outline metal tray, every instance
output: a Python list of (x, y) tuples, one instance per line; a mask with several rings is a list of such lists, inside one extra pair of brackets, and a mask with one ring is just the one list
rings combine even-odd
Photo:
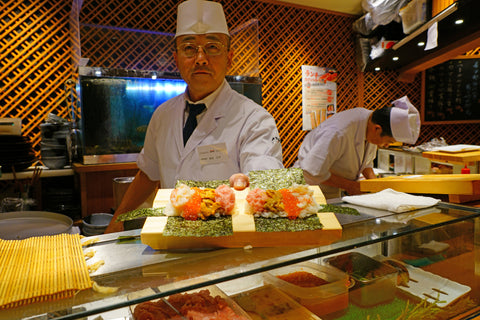
[(0, 213), (0, 239), (9, 240), (20, 240), (35, 236), (54, 235), (62, 233), (68, 233), (73, 225), (73, 221), (70, 217), (56, 213), (41, 211), (18, 211), (16, 212), (12, 212)]

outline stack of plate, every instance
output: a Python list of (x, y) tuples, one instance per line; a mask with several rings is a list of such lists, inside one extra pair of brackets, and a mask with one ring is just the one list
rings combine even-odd
[(31, 166), (36, 160), (36, 158), (32, 146), (31, 142), (25, 137), (17, 135), (0, 135), (0, 163), (2, 172), (12, 172), (13, 170), (17, 171), (21, 171)]
[(51, 169), (60, 169), (67, 165), (68, 160), (69, 160), (67, 144), (70, 133), (71, 123), (45, 123), (40, 125), (41, 133), (41, 158), (44, 165)]

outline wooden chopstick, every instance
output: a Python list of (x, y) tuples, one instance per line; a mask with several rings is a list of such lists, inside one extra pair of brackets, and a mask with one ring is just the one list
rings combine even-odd
[(441, 294), (448, 295), (448, 293), (438, 289), (434, 288), (431, 289)]

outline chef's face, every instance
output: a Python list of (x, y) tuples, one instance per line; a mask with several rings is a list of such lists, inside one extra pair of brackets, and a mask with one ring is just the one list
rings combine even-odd
[(213, 34), (190, 35), (179, 36), (176, 40), (176, 50), (174, 54), (175, 61), (182, 77), (186, 82), (188, 86), (188, 93), (191, 100), (196, 101), (200, 100), (212, 93), (221, 85), (232, 62), (233, 53), (229, 48), (229, 39), (227, 35), (219, 33), (211, 33)]
[(386, 148), (391, 144), (395, 143), (396, 141), (392, 136), (386, 135), (382, 135), (383, 130), (382, 129), (380, 125), (376, 124), (374, 124), (371, 131), (367, 131), (367, 141), (378, 146), (379, 147)]

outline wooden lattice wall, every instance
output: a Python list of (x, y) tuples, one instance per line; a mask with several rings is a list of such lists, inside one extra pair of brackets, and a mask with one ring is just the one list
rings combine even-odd
[(68, 1), (29, 1), (7, 0), (0, 5), (0, 23), (1, 27), (0, 40), (0, 117), (22, 117), (23, 135), (30, 137), (38, 154), (40, 147), (40, 131), (39, 126), (50, 112), (65, 118), (69, 117), (65, 99), (64, 83), (73, 75), (74, 71), (71, 59), (71, 47), (68, 24), (68, 19), (71, 7)]
[[(80, 29), (71, 32), (69, 26), (72, 5), (82, 2), (75, 0), (49, 0), (29, 1), (7, 0), (1, 3), (0, 18), (2, 29), (0, 36), (0, 117), (21, 117), (23, 121), (23, 133), (31, 138), (38, 155), (40, 148), (40, 135), (39, 126), (50, 112), (68, 119), (70, 111), (65, 84), (68, 79), (77, 79), (75, 64), (79, 57), (89, 58), (88, 66), (167, 71), (176, 71), (173, 60), (171, 36), (165, 35), (174, 33), (177, 0), (84, 0), (79, 17)], [(421, 95), (421, 77), (417, 76), (412, 84), (398, 83), (396, 72), (361, 73), (355, 65), (355, 54), (351, 26), (356, 17), (328, 13), (290, 6), (251, 0), (227, 0), (223, 2), (229, 26), (233, 29), (241, 28), (241, 24), (258, 23), (258, 34), (247, 32), (249, 45), (237, 41), (234, 46), (238, 53), (252, 48), (251, 43), (258, 36), (259, 50), (259, 63), (237, 56), (235, 73), (258, 75), (262, 78), (263, 104), (276, 119), (281, 135), (284, 152), (284, 163), (287, 167), (293, 164), (305, 133), (301, 129), (301, 65), (315, 65), (335, 68), (339, 73), (337, 99), (339, 110), (362, 106), (371, 109), (380, 107), (401, 96), (407, 94), (415, 105), (420, 107)], [(452, 125), (424, 125), (419, 142), (442, 136), (450, 143), (469, 143), (480, 144), (480, 130), (478, 125), (472, 124)], [(81, 41), (80, 47), (75, 40), (76, 31)]]

